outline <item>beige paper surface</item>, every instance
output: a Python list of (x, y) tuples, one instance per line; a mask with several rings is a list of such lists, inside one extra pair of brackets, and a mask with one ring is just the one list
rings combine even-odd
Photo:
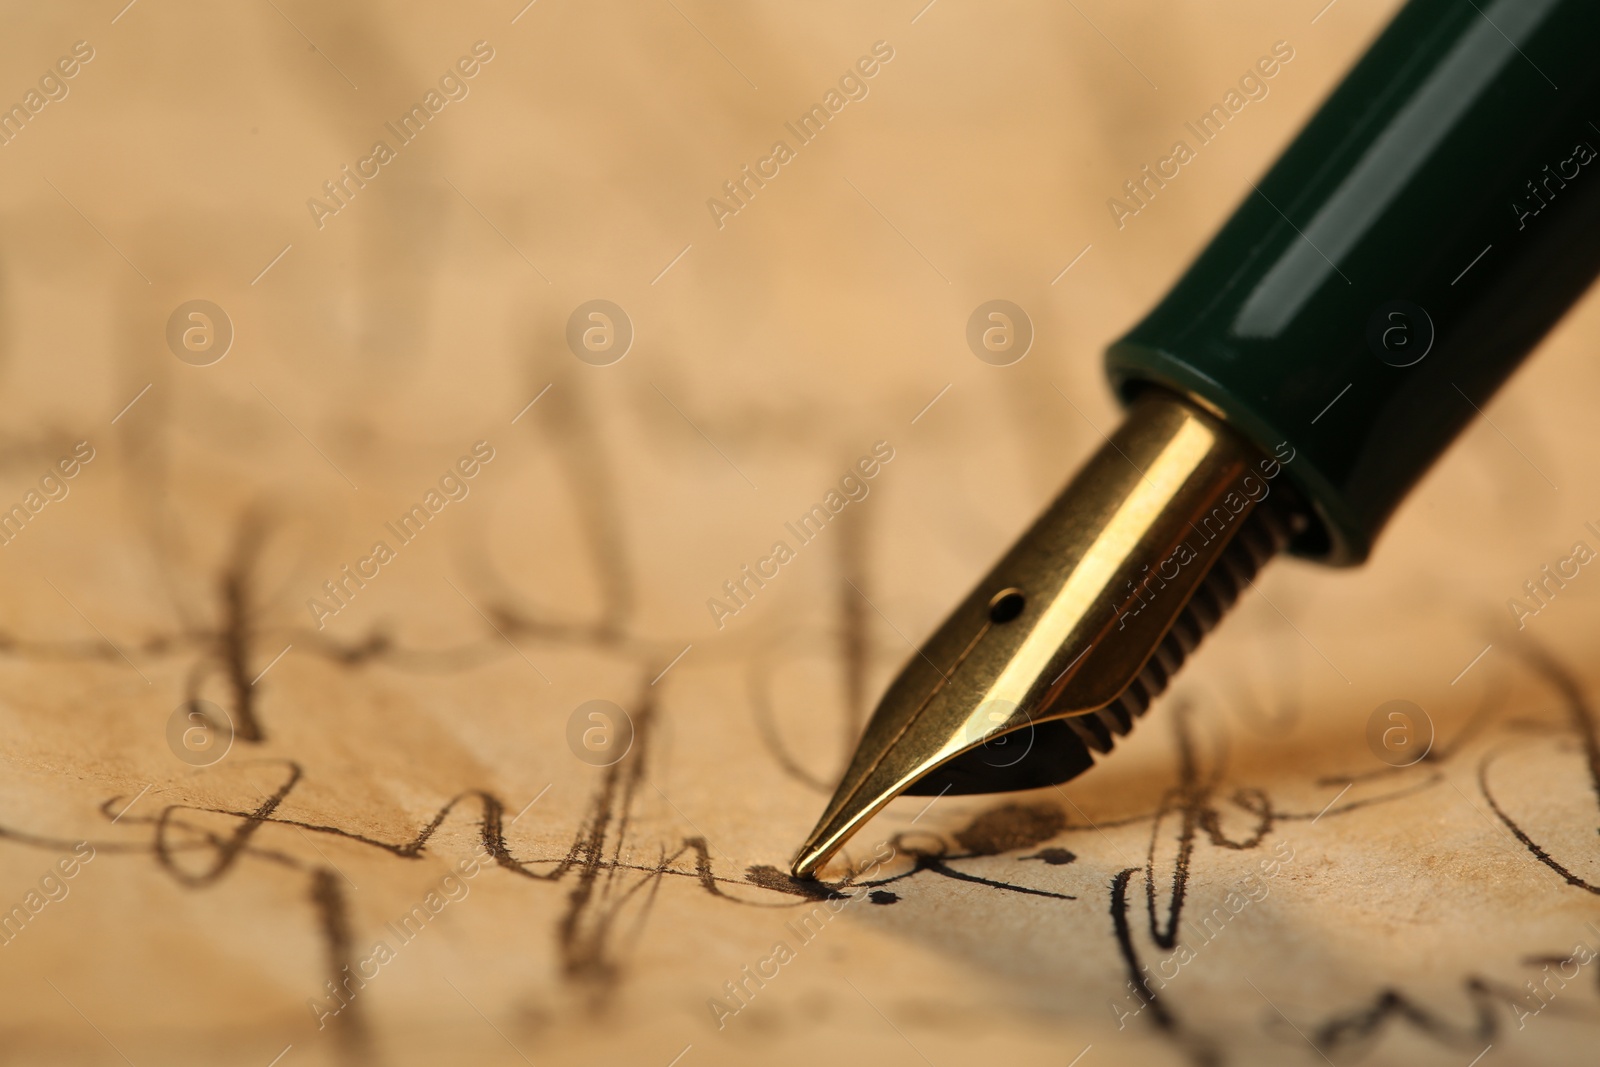
[[(1394, 8), (1391, 3), (972, 5), (575, 5), (175, 5), (146, 1), (20, 15), (0, 46), (0, 99), (21, 101), (82, 40), (92, 52), (0, 150), (1, 506), (27, 512), (0, 552), (0, 910), (0, 1062), (23, 1064), (681, 1064), (1515, 1064), (1592, 1062), (1600, 1010), (1597, 814), (1600, 579), (1573, 559), (1575, 541), (1600, 549), (1594, 301), (1580, 306), (1417, 491), (1363, 570), (1276, 563), (1114, 757), (1067, 787), (1011, 796), (899, 800), (850, 846), (854, 882), (810, 897), (780, 873), (827, 798), (865, 716), (895, 670), (1116, 421), (1097, 353), (1161, 293)], [(1106, 203), (1281, 40), (1294, 51), (1257, 99), (1120, 228)], [(1026, 359), (998, 368), (968, 350), (967, 318), (990, 298), (1022, 306), (1036, 334)], [(1518, 626), (1507, 601), (1564, 560), (1579, 571)], [(1422, 709), (1375, 732), (1421, 761), (1391, 768), (1369, 743), (1369, 721), (1390, 700)], [(855, 496), (804, 543), (787, 528), (834, 491)], [(234, 335), (218, 361), (218, 318), (168, 320), (191, 299), (220, 307)], [(833, 89), (844, 102), (807, 141), (789, 128)], [(600, 298), (627, 316), (579, 320), (573, 354), (568, 317)], [(873, 478), (840, 483), (877, 446)]]

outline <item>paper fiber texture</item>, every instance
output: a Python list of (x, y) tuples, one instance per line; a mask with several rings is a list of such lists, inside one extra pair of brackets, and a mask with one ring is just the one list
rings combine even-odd
[[(0, 507), (10, 519), (0, 551), (0, 1062), (22, 1064), (963, 1064), (1529, 1064), (1589, 1062), (1600, 1022), (1598, 578), (1595, 305), (1579, 306), (1422, 485), (1361, 571), (1274, 563), (1111, 760), (1058, 791), (897, 802), (858, 837), (820, 890), (784, 875), (887, 680), (1115, 423), (1097, 353), (1160, 294), (1392, 10), (1389, 3), (1172, 5), (617, 5), (172, 5), (143, 1), (28, 14), (0, 43), (0, 101), (20, 104), (0, 151)], [(1204, 143), (1187, 126), (1232, 94), (1240, 108)]]

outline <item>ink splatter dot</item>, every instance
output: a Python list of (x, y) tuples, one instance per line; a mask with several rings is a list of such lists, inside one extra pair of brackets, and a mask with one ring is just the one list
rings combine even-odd
[(1033, 855), (1020, 857), (1025, 860), (1039, 860), (1052, 866), (1069, 864), (1077, 859), (1077, 855), (1069, 850), (1058, 848), (1046, 848)]
[(874, 904), (885, 905), (896, 903), (900, 899), (897, 894), (889, 891), (879, 890), (874, 890), (869, 895), (869, 901)]

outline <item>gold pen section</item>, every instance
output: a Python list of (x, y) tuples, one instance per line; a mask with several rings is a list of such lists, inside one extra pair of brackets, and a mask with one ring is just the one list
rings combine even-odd
[[(1004, 735), (1104, 709), (1128, 691), (1254, 509), (1271, 491), (1282, 464), (1263, 456), (1212, 415), (1167, 393), (1149, 392), (1134, 402), (1122, 426), (1088, 462), (1042, 516), (911, 659), (880, 702), (828, 808), (792, 863), (796, 877), (813, 877), (854, 833), (888, 802), (942, 768), (954, 774), (963, 757)], [(1054, 778), (1062, 781), (1091, 763), (1080, 743), (1081, 765)]]

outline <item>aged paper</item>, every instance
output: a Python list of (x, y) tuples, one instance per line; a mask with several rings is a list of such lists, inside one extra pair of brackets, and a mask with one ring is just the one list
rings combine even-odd
[[(1575, 1064), (1592, 1062), (1600, 1024), (1600, 672), (1592, 648), (1600, 601), (1594, 347), (1600, 308), (1579, 306), (1421, 486), (1362, 570), (1276, 562), (1112, 759), (1066, 787), (1008, 796), (897, 800), (816, 886), (784, 874), (891, 674), (1116, 422), (1097, 356), (1169, 283), (1395, 7), (1392, 3), (1184, 5), (581, 5), (173, 4), (113, 3), (19, 15), (0, 47), (0, 98), (24, 107), (0, 149), (3, 586), (0, 608), (0, 1062), (23, 1064), (962, 1064)], [(1280, 59), (1241, 112), (1133, 214), (1122, 191), (1267, 55)], [(995, 298), (1026, 314), (1032, 348), (1007, 366), (968, 347), (969, 316)]]

